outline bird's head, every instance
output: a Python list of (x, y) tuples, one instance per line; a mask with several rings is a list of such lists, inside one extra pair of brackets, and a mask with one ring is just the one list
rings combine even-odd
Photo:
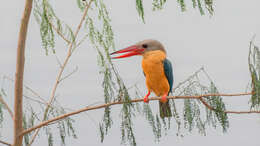
[(128, 57), (138, 55), (143, 55), (148, 52), (151, 51), (161, 50), (162, 51), (166, 53), (166, 52), (163, 46), (159, 41), (150, 39), (148, 40), (144, 40), (135, 44), (135, 45), (130, 46), (124, 49), (119, 50), (112, 53), (109, 55), (119, 54), (124, 53), (124, 54), (119, 56), (113, 57), (112, 58), (112, 59), (116, 59)]

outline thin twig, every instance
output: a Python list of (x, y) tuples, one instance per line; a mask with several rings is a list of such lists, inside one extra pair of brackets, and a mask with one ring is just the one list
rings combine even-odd
[(260, 113), (260, 111), (224, 111), (225, 113), (230, 114), (247, 114), (256, 113), (256, 114)]
[(55, 55), (56, 60), (60, 68), (62, 67), (62, 65), (57, 55)]
[(12, 119), (15, 119), (13, 117), (13, 113), (9, 106), (8, 105), (4, 100), (2, 96), (0, 94), (0, 103), (2, 103), (9, 113)]
[[(44, 113), (43, 121), (46, 120), (50, 106), (52, 103), (54, 101), (57, 88), (61, 80), (62, 76), (62, 75), (67, 64), (72, 54), (73, 46), (75, 42), (79, 32), (86, 17), (88, 11), (93, 0), (90, 0), (88, 4), (86, 4), (86, 6), (84, 10), (83, 15), (81, 18), (80, 22), (74, 34), (74, 40), (71, 42), (70, 42), (67, 55), (64, 61), (56, 78), (56, 80), (53, 89), (51, 93), (50, 100), (48, 101), (48, 105), (45, 110)], [(29, 146), (31, 145), (38, 134), (40, 129), (38, 129), (34, 134), (32, 137), (31, 141), (29, 142)]]
[[(256, 113), (260, 113), (260, 111), (226, 111), (228, 110), (224, 111), (224, 113), (231, 114), (245, 114)], [(200, 101), (209, 109), (214, 111), (217, 109), (215, 109), (206, 102), (203, 98), (199, 98)]]
[[(50, 99), (48, 103), (50, 105), (53, 101), (54, 100), (56, 91), (59, 84), (64, 70), (69, 60), (71, 55), (72, 55), (71, 53), (74, 42), (71, 42), (69, 46), (68, 52), (64, 62), (62, 65), (60, 70), (56, 79), (56, 81), (51, 94)], [(84, 11), (83, 15), (77, 28), (74, 34), (75, 38), (74, 41), (75, 41), (81, 27), (83, 23), (83, 22), (85, 19), (91, 3), (94, 0), (91, 0), (87, 6), (86, 7)], [(48, 108), (47, 106), (45, 114), (48, 112)]]
[(49, 22), (52, 27), (61, 38), (69, 44), (72, 42), (68, 40), (56, 27), (50, 22)]
[(60, 79), (60, 82), (66, 79), (78, 71), (78, 66), (76, 66), (76, 67), (72, 72), (65, 76)]
[[(43, 122), (31, 128), (25, 130), (20, 134), (23, 135), (29, 133), (37, 129), (47, 125), (50, 123), (63, 119), (70, 116), (78, 114), (82, 112), (108, 107), (114, 105), (122, 104), (126, 102), (120, 101), (116, 101), (118, 102), (113, 102), (99, 105), (93, 106), (89, 106), (73, 112), (65, 114)], [(203, 97), (205, 98), (213, 96), (239, 96), (252, 95), (252, 93), (240, 93), (236, 94), (208, 94), (196, 96), (168, 96), (167, 99), (200, 99)], [(227, 113), (240, 114), (241, 114), (260, 113), (260, 111), (226, 111)], [(132, 100), (128, 101), (132, 103), (139, 102), (143, 102), (143, 99), (134, 99)], [(162, 98), (160, 97), (153, 97), (149, 98), (150, 101), (159, 100)]]
[[(37, 103), (43, 105), (48, 106), (48, 103), (47, 102), (43, 102), (35, 99), (31, 97), (24, 95), (22, 96), (29, 100)], [(55, 108), (55, 107), (51, 105), (51, 108)], [(63, 108), (66, 109), (68, 108)]]
[[(69, 46), (68, 52), (64, 62), (62, 65), (57, 77), (56, 80), (54, 87), (52, 91), (50, 99), (48, 103), (51, 104), (54, 99), (56, 91), (57, 88), (61, 78), (64, 70), (69, 60), (71, 55), (72, 55), (72, 50), (74, 42), (71, 42)], [(91, 0), (87, 6), (86, 7), (84, 11), (83, 15), (79, 24), (74, 34), (75, 38), (74, 41), (75, 41), (81, 27), (83, 23), (83, 22), (85, 19), (91, 3), (94, 0)]]
[(0, 140), (0, 143), (10, 146), (12, 145), (4, 141)]
[[(25, 84), (23, 84), (23, 87), (26, 87), (24, 88), (28, 90), (33, 94), (39, 99), (43, 102), (47, 104), (47, 100), (46, 102), (37, 92), (27, 85)], [(4, 76), (3, 78), (11, 81), (14, 82), (14, 79), (10, 78), (12, 77)], [(23, 96), (25, 96), (24, 94)]]
[(211, 110), (216, 110), (211, 106), (201, 97), (201, 98), (198, 99), (207, 107), (207, 108)]
[(204, 68), (202, 67), (194, 73), (190, 76), (188, 76), (190, 77), (185, 80), (179, 83), (173, 90), (174, 92), (176, 88), (177, 89), (182, 85), (184, 84), (192, 78), (198, 75), (198, 73), (202, 71)]
[(89, 35), (87, 34), (79, 41), (78, 42), (75, 47), (76, 48), (80, 46), (86, 39), (86, 37), (87, 39)]

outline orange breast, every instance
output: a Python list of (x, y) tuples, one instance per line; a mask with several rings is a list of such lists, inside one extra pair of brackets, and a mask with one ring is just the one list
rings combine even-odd
[(153, 91), (157, 96), (161, 96), (164, 94), (168, 93), (170, 88), (169, 85), (168, 81), (165, 75), (164, 70), (163, 61), (166, 57), (165, 53), (163, 51), (157, 50), (159, 51), (154, 51), (148, 52), (143, 55), (142, 66), (144, 72), (146, 77), (146, 83), (148, 90)]

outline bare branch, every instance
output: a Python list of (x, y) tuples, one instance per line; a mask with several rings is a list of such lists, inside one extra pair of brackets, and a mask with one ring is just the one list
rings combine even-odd
[(200, 71), (204, 70), (204, 67), (201, 67), (200, 69), (196, 71), (193, 75), (189, 76), (190, 77), (185, 80), (179, 83), (173, 90), (174, 92), (175, 90), (175, 89), (179, 88), (181, 86), (191, 79), (192, 78), (196, 76), (197, 76)]
[[(260, 113), (260, 111), (224, 111), (224, 113), (231, 114), (247, 114), (256, 113)], [(215, 111), (215, 109), (206, 102), (203, 98), (199, 98), (200, 101), (209, 109)]]
[[(55, 84), (52, 91), (50, 99), (48, 103), (51, 104), (53, 102), (58, 84), (59, 84), (64, 70), (69, 60), (71, 55), (72, 55), (72, 51), (73, 45), (74, 42), (71, 42), (69, 46), (68, 52), (64, 62), (62, 65), (57, 77), (56, 80)], [(74, 41), (75, 41), (81, 27), (83, 23), (83, 22), (85, 19), (91, 3), (92, 3), (93, 0), (91, 0), (87, 6), (86, 4), (86, 7), (84, 11), (83, 15), (79, 24), (74, 34), (75, 38)], [(46, 110), (48, 113), (48, 108)]]
[(7, 103), (6, 103), (1, 95), (0, 96), (0, 103), (2, 103), (9, 113), (12, 119), (14, 119), (12, 110), (10, 108)]
[[(114, 105), (122, 104), (125, 102), (121, 101), (116, 101), (118, 102), (112, 102), (110, 103), (93, 106), (88, 106), (82, 109), (69, 113), (65, 114), (43, 122), (31, 128), (25, 130), (20, 134), (23, 135), (29, 133), (37, 129), (47, 125), (58, 120), (60, 120), (70, 116), (78, 114), (82, 112), (108, 107)], [(239, 96), (252, 95), (252, 93), (240, 93), (238, 94), (208, 94), (196, 96), (168, 96), (167, 99), (202, 99), (202, 97), (207, 98), (207, 97), (216, 96)], [(239, 114), (245, 114), (256, 113), (260, 113), (260, 111), (226, 111), (226, 113)], [(143, 102), (143, 99), (134, 99), (128, 102), (134, 103), (137, 102)], [(159, 100), (162, 98), (160, 97), (152, 97), (148, 99), (151, 101)], [(206, 107), (211, 107), (212, 109), (214, 109), (210, 106), (205, 102), (203, 104), (208, 106)]]
[(76, 66), (76, 67), (72, 72), (60, 79), (60, 83), (63, 79), (64, 80), (66, 79), (78, 71), (78, 66)]
[(10, 146), (12, 145), (4, 141), (0, 140), (0, 143), (4, 144), (8, 146)]
[(57, 62), (60, 68), (62, 67), (62, 65), (57, 55), (55, 55)]
[(74, 48), (76, 48), (80, 46), (88, 37), (90, 35), (87, 34), (79, 41), (78, 42)]
[(66, 38), (55, 26), (50, 22), (52, 21), (49, 22), (52, 27), (56, 32), (63, 40), (67, 42), (67, 44), (68, 44), (72, 43), (67, 39)]
[(260, 112), (260, 111), (224, 111), (225, 113), (232, 114), (253, 114), (251, 113), (259, 114)]
[(203, 98), (202, 96), (201, 98), (198, 99), (207, 107), (207, 108), (211, 110), (216, 110), (206, 102)]

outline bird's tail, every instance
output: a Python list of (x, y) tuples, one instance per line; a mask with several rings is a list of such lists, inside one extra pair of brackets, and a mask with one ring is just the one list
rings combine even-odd
[(162, 118), (168, 117), (172, 117), (171, 109), (169, 104), (169, 100), (165, 103), (163, 103), (159, 101), (160, 116)]

